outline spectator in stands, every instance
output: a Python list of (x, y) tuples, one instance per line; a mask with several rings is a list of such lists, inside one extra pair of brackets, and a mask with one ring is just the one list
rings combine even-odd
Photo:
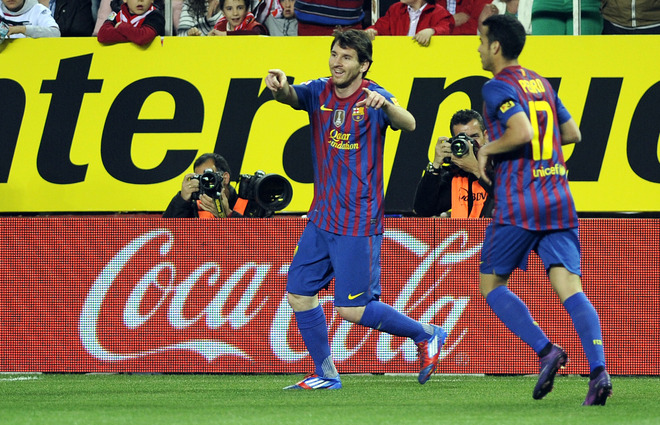
[[(121, 5), (121, 1), (113, 0), (99, 0), (100, 2), (97, 12), (96, 24), (92, 35), (96, 36), (101, 27), (112, 13), (118, 13)], [(176, 28), (178, 28), (181, 12), (183, 0), (171, 0), (172, 16), (172, 22), (165, 25), (172, 25), (173, 29), (173, 34), (176, 34)], [(153, 5), (165, 15), (165, 4), (164, 0), (154, 0)]]
[(92, 4), (91, 0), (50, 0), (50, 4), (47, 0), (40, 0), (41, 3), (50, 8), (51, 12), (59, 27), (61, 36), (66, 37), (86, 37), (91, 36), (94, 29), (95, 22), (92, 12)]
[[(414, 210), (417, 215), (426, 217), (437, 216), (443, 217), (466, 218), (492, 217), (493, 204), (492, 191), (492, 185), (484, 181), (481, 177), (475, 150), (471, 144), (467, 144), (469, 150), (465, 155), (458, 157), (452, 153), (450, 142), (447, 137), (440, 137), (436, 143), (434, 158), (428, 165), (417, 187), (414, 202)], [(476, 110), (458, 110), (450, 119), (450, 131), (452, 138), (462, 133), (468, 136), (480, 147), (489, 141), (483, 118)]]
[(176, 32), (180, 36), (205, 36), (209, 34), (215, 25), (223, 15), (219, 0), (184, 0), (178, 27)]
[(209, 36), (242, 35), (268, 35), (268, 31), (266, 27), (258, 22), (249, 10), (249, 0), (220, 0), (220, 5), (224, 16), (218, 21), (211, 32), (209, 32)]
[[(573, 3), (562, 0), (534, 0), (532, 8), (532, 35), (573, 35)], [(603, 21), (600, 9), (600, 0), (581, 0), (581, 13), (580, 34), (587, 35), (598, 35), (602, 33), (603, 25)]]
[(117, 13), (112, 13), (100, 29), (97, 37), (99, 42), (106, 44), (113, 44), (123, 42), (132, 42), (138, 45), (145, 45), (149, 43), (158, 35), (164, 36), (165, 21), (162, 12), (153, 5), (153, 0), (125, 0)]
[(296, 14), (298, 21), (298, 35), (304, 36), (327, 35), (332, 35), (336, 27), (359, 29), (363, 29), (362, 22), (364, 18), (363, 4), (363, 0), (296, 0), (295, 6)]
[(376, 23), (365, 30), (372, 40), (378, 35), (403, 35), (411, 36), (418, 43), (423, 46), (428, 46), (433, 35), (449, 35), (454, 25), (454, 21), (450, 13), (442, 7), (435, 5), (435, 0), (403, 0), (392, 5), (384, 16), (378, 19)]
[(532, 35), (531, 17), (533, 0), (493, 0), (492, 5), (498, 8), (497, 13), (510, 15), (515, 17), (522, 23), (527, 35)]
[[(112, 10), (111, 5), (111, 0), (99, 0), (99, 5), (97, 9), (97, 17), (95, 27), (92, 35), (96, 37), (100, 28), (105, 22), (110, 15), (117, 12), (116, 10)], [(159, 6), (155, 3), (156, 7)]]
[(278, 14), (282, 11), (282, 7), (279, 0), (251, 0), (251, 10), (256, 20), (260, 23), (265, 24), (266, 19), (272, 14)]
[(477, 35), (477, 30), (479, 17), (485, 5), (490, 3), (490, 0), (439, 0), (435, 3), (441, 6), (448, 10), (452, 15), (454, 19), (454, 27), (450, 35)]
[[(214, 153), (205, 153), (195, 160), (193, 165), (194, 173), (185, 174), (181, 187), (181, 191), (174, 196), (163, 215), (163, 218), (222, 218), (226, 217), (233, 218), (243, 217), (239, 212), (232, 210), (236, 205), (238, 198), (235, 190), (229, 183), (231, 178), (229, 165), (222, 155)], [(200, 193), (200, 181), (194, 175), (203, 175), (207, 169), (222, 176), (222, 184), (221, 199), (214, 198), (204, 193)]]
[(60, 37), (60, 31), (57, 23), (53, 17), (48, 7), (41, 4), (36, 0), (2, 0), (0, 7), (0, 20), (6, 32), (4, 38), (0, 39), (0, 43), (5, 38), (25, 38)]
[(278, 4), (280, 7), (274, 9), (266, 19), (264, 23), (268, 30), (271, 36), (298, 36), (298, 22), (295, 15), (295, 0), (279, 0)]
[(608, 35), (621, 34), (660, 34), (660, 4), (654, 0), (601, 0), (601, 10), (603, 18), (603, 29), (602, 34)]

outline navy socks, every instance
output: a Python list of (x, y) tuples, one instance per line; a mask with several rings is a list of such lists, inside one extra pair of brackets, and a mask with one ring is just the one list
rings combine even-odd
[(598, 315), (594, 307), (583, 292), (578, 292), (565, 300), (564, 307), (571, 317), (574, 327), (580, 338), (584, 351), (589, 363), (591, 372), (598, 368), (605, 366), (604, 350), (603, 346), (601, 328)]
[[(513, 293), (505, 286), (500, 286), (490, 292), (486, 298), (487, 303), (504, 324), (515, 334), (531, 347), (541, 357), (543, 349), (549, 347), (550, 341), (533, 319), (526, 305)], [(571, 317), (574, 327), (580, 338), (584, 351), (589, 363), (591, 372), (604, 367), (605, 361), (601, 329), (598, 314), (584, 293), (578, 292), (564, 301), (564, 307)]]
[(394, 335), (412, 338), (415, 343), (420, 342), (428, 338), (433, 331), (430, 326), (426, 326), (408, 317), (391, 306), (385, 303), (377, 301), (371, 301), (366, 307), (359, 324), (368, 327)]
[(315, 364), (315, 373), (320, 376), (334, 378), (338, 376), (336, 369), (332, 360), (328, 338), (328, 330), (325, 315), (322, 307), (319, 305), (312, 309), (295, 313), (298, 328), (305, 344)]

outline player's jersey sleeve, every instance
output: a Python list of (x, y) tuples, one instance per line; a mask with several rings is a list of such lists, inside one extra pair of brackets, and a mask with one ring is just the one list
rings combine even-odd
[(310, 80), (301, 84), (297, 84), (292, 86), (298, 97), (299, 109), (311, 112), (319, 108), (319, 95), (325, 86), (327, 81), (327, 77), (322, 79)]
[(571, 116), (569, 112), (563, 104), (562, 102), (556, 93), (555, 94), (555, 104), (556, 106), (557, 116), (559, 124), (563, 124), (571, 119)]
[(484, 99), (486, 112), (486, 116), (497, 118), (492, 121), (498, 124), (493, 130), (494, 134), (489, 135), (491, 140), (495, 140), (502, 136), (506, 129), (505, 125), (509, 118), (519, 112), (527, 112), (524, 106), (520, 103), (518, 95), (511, 86), (498, 80), (492, 79), (483, 86), (482, 93)]

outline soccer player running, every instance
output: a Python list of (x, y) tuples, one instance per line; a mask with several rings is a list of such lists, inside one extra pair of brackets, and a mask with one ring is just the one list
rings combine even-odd
[(534, 250), (542, 260), (552, 286), (570, 316), (580, 339), (590, 366), (590, 382), (584, 405), (604, 405), (613, 390), (606, 368), (599, 317), (591, 303), (582, 291), (580, 275), (580, 247), (578, 237), (578, 218), (568, 183), (561, 145), (580, 142), (581, 138), (579, 128), (546, 79), (531, 70), (521, 67), (517, 59), (525, 44), (525, 30), (516, 18), (505, 15), (493, 15), (484, 20), (480, 28), (479, 52), (483, 68), (495, 75), (483, 86), (484, 116), (492, 142), (479, 149), (478, 158), (482, 177), (490, 160), (494, 163), (495, 171), (494, 189), (495, 205), (493, 220), (486, 230), (481, 254), (480, 277), (480, 291), (493, 311), (504, 324), (535, 351), (540, 359), (540, 374), (533, 392), (533, 399), (541, 399), (552, 390), (556, 372), (569, 361), (566, 352), (559, 346), (552, 344), (531, 316), (527, 306), (506, 287), (510, 273), (518, 267), (525, 270), (529, 253)]
[(417, 381), (424, 385), (436, 368), (440, 351), (447, 334), (440, 326), (419, 323), (380, 301), (380, 255), (383, 232), (383, 156), (386, 127), (414, 131), (416, 124), (413, 115), (399, 105), (393, 95), (365, 77), (372, 63), (372, 45), (367, 33), (357, 30), (334, 32), (329, 62), (331, 77), (311, 80), (301, 85), (290, 85), (284, 72), (278, 69), (270, 69), (265, 81), (277, 101), (308, 112), (310, 120), (314, 174), (314, 198), (308, 214), (309, 220), (299, 240), (288, 272), (287, 289), (288, 301), (294, 312), (298, 328), (315, 366), (315, 371), (299, 382), (284, 389), (340, 389), (342, 384), (331, 355), (325, 314), (318, 298), (319, 291), (327, 287), (334, 276), (335, 281), (334, 304), (339, 315), (345, 320), (395, 335), (412, 338), (417, 346), (421, 366)]

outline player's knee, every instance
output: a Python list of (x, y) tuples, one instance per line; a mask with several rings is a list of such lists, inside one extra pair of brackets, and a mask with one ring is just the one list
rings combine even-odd
[(479, 289), (481, 294), (485, 299), (488, 295), (494, 288), (492, 284), (488, 282), (486, 282), (482, 279), (481, 281), (480, 279)]
[(480, 282), (479, 286), (480, 292), (485, 299), (490, 292), (496, 288), (507, 284), (508, 276), (504, 276), (480, 274)]
[(492, 289), (493, 288), (488, 288), (481, 284), (480, 285), (479, 287), (481, 295), (485, 298), (486, 298)]
[(287, 300), (292, 309), (296, 312), (309, 310), (315, 308), (318, 304), (317, 297), (313, 297), (295, 294), (287, 293)]
[(361, 320), (364, 311), (364, 307), (336, 307), (337, 312), (343, 319), (353, 323), (359, 323)]

